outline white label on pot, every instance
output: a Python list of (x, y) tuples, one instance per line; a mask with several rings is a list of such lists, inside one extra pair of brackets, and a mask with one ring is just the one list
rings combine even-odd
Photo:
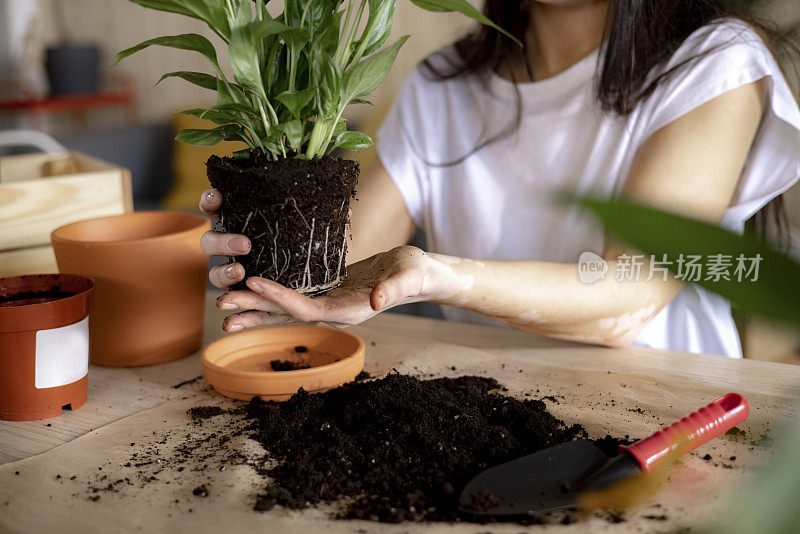
[(88, 374), (89, 340), (89, 321), (88, 317), (81, 321), (64, 327), (36, 331), (36, 349), (35, 388), (40, 389), (62, 386), (78, 381)]

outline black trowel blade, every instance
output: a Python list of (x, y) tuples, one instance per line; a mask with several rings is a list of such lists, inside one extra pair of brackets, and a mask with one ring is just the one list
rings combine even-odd
[(489, 469), (480, 474), (467, 484), (460, 497), (459, 509), (467, 514), (500, 516), (504, 515), (521, 516), (573, 508), (577, 505), (579, 492), (574, 490), (579, 483), (609, 461), (609, 457), (591, 442), (584, 440), (575, 440), (537, 452)]

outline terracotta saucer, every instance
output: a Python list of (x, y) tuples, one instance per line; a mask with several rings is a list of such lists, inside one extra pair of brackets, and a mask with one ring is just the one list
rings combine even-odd
[[(300, 387), (311, 393), (325, 391), (353, 380), (363, 369), (365, 354), (365, 344), (361, 338), (348, 332), (327, 327), (313, 326), (283, 326), (248, 331), (228, 336), (209, 345), (203, 352), (201, 361), (205, 378), (219, 393), (232, 398), (248, 401), (259, 395), (263, 400), (284, 401), (297, 392)], [(272, 362), (276, 360), (309, 368), (280, 371), (273, 370)]]

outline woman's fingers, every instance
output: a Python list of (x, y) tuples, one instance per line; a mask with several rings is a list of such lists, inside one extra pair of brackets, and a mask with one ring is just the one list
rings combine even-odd
[(251, 245), (249, 240), (246, 236), (238, 234), (231, 234), (209, 231), (201, 236), (200, 244), (203, 251), (210, 256), (237, 256), (249, 253), (251, 249)]
[(292, 316), (255, 310), (248, 311), (237, 313), (226, 318), (223, 323), (223, 330), (230, 332), (236, 332), (250, 327), (269, 325), (278, 325), (291, 324), (297, 322)]
[(234, 291), (229, 291), (218, 297), (216, 304), (218, 309), (225, 310), (234, 310), (238, 309), (245, 310), (255, 310), (281, 314), (285, 313), (282, 307), (263, 297), (254, 291), (244, 290), (238, 290)]
[(244, 279), (245, 271), (242, 265), (238, 263), (229, 263), (212, 267), (209, 272), (209, 280), (216, 287), (224, 289)]
[(295, 291), (285, 287), (273, 281), (257, 277), (249, 277), (246, 282), (248, 287), (265, 299), (277, 305), (300, 322), (308, 322), (320, 320), (324, 320), (321, 316), (321, 311), (319, 307), (318, 302)]
[(207, 189), (201, 195), (199, 206), (200, 210), (206, 215), (216, 220), (217, 218), (217, 214), (222, 202), (222, 195), (217, 189)]
[(398, 272), (388, 278), (380, 281), (375, 285), (370, 294), (370, 306), (375, 311), (381, 311), (399, 304), (410, 297), (415, 297), (420, 294), (422, 282), (422, 277), (420, 273), (414, 270), (401, 268)]

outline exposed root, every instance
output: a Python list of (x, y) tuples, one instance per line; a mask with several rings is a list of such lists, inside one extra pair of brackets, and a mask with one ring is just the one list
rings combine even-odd
[[(302, 286), (310, 286), (312, 278), (310, 266), (311, 256), (313, 244), (313, 240), (315, 224), (316, 219), (312, 217), (312, 222), (311, 226), (306, 260), (303, 277), (303, 281)], [(326, 277), (327, 279), (327, 272)]]
[(248, 213), (248, 214), (242, 229), (241, 228), (240, 234), (244, 234), (245, 231), (252, 217), (254, 212), (252, 211)]
[[(302, 252), (278, 248), (282, 230), (278, 220), (270, 221), (262, 210), (256, 209), (247, 214), (240, 233), (244, 233), (258, 215), (264, 222), (266, 230), (250, 239), (261, 241), (254, 265), (258, 267), (258, 276), (271, 278), (303, 294), (312, 295), (320, 293), (339, 285), (344, 276), (345, 243), (337, 252), (337, 258), (331, 257), (331, 224), (324, 227), (324, 240), (322, 236), (322, 229), (317, 227), (317, 217), (311, 218), (310, 222), (300, 210), (296, 200), (291, 197), (275, 207), (294, 210), (308, 229), (309, 233), (307, 243)], [(302, 271), (291, 274), (286, 281), (286, 275), (290, 268), (296, 269), (299, 258), (302, 263)], [(344, 236), (346, 240), (348, 232), (348, 224), (344, 224)], [(271, 246), (262, 242), (264, 237), (272, 242)]]

